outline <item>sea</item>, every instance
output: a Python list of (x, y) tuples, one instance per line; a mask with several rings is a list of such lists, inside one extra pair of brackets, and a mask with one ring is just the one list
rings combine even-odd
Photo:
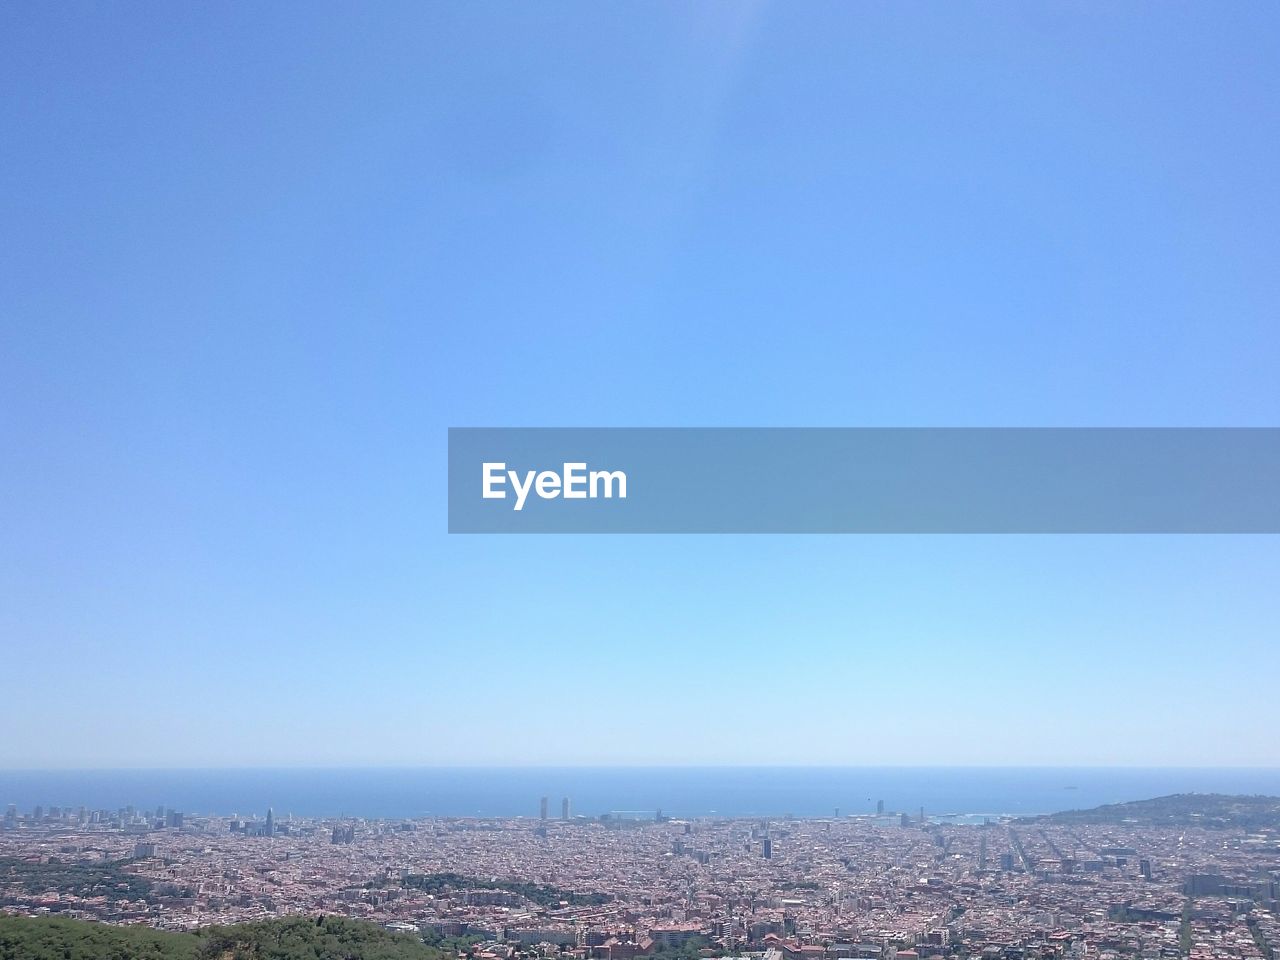
[(544, 796), (553, 819), (561, 816), (563, 799), (568, 797), (571, 816), (666, 817), (824, 817), (875, 813), (881, 801), (885, 811), (970, 822), (987, 817), (1033, 815), (1188, 792), (1280, 795), (1280, 768), (860, 767), (432, 767), (420, 768), (35, 770), (0, 770), (0, 812), (10, 803), (25, 812), (37, 805), (114, 810), (128, 805), (144, 811), (161, 806), (191, 814), (251, 816), (273, 808), (276, 816), (388, 818), (537, 816)]

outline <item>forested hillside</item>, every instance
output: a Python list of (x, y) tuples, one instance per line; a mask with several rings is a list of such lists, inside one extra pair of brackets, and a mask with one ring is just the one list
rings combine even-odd
[(0, 960), (305, 960), (441, 960), (443, 954), (414, 937), (392, 933), (374, 924), (334, 917), (315, 918), (299, 917), (203, 929), (195, 933), (168, 933), (141, 926), (117, 926), (53, 917), (32, 918), (0, 916)]

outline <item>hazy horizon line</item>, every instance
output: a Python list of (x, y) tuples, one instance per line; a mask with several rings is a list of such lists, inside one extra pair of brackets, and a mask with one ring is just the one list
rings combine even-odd
[(222, 765), (127, 765), (73, 766), (0, 766), (0, 773), (51, 773), (221, 771), (231, 772), (256, 771), (414, 770), (675, 770), (765, 770), (784, 769), (807, 770), (1253, 770), (1280, 770), (1280, 764), (1143, 764), (1121, 763), (1019, 763), (981, 764), (911, 763), (897, 764), (875, 763), (693, 763), (668, 762), (664, 763), (553, 763), (527, 764), (505, 763), (447, 764), (419, 763), (259, 764)]

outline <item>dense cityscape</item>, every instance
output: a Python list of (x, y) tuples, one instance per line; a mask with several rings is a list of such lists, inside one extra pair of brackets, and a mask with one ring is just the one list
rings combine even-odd
[(570, 798), (531, 798), (531, 816), (519, 818), (303, 819), (269, 810), (242, 816), (198, 816), (164, 808), (93, 811), (81, 807), (7, 808), (0, 832), (0, 912), (24, 916), (53, 915), (177, 931), (296, 915), (334, 915), (365, 920), (486, 960), (533, 956), (612, 960), (677, 953), (690, 957), (759, 955), (771, 960), (911, 960), (952, 957), (1010, 960), (1129, 957), (1234, 960), (1274, 956), (1280, 944), (1280, 833), (1272, 825), (1204, 820), (1156, 823), (1119, 815), (1106, 820), (984, 818), (981, 823), (890, 812), (802, 819), (673, 819), (660, 812), (575, 816)]

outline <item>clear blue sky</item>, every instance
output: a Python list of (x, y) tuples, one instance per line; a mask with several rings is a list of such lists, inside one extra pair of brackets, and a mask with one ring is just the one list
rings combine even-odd
[(480, 425), (1280, 425), (1280, 10), (1273, 4), (236, 4), (7, 2), (0, 21), (0, 766), (674, 762), (1280, 764), (1269, 691), (1279, 666), (1280, 544), (1275, 537), (449, 537), (445, 532), (446, 427)]

